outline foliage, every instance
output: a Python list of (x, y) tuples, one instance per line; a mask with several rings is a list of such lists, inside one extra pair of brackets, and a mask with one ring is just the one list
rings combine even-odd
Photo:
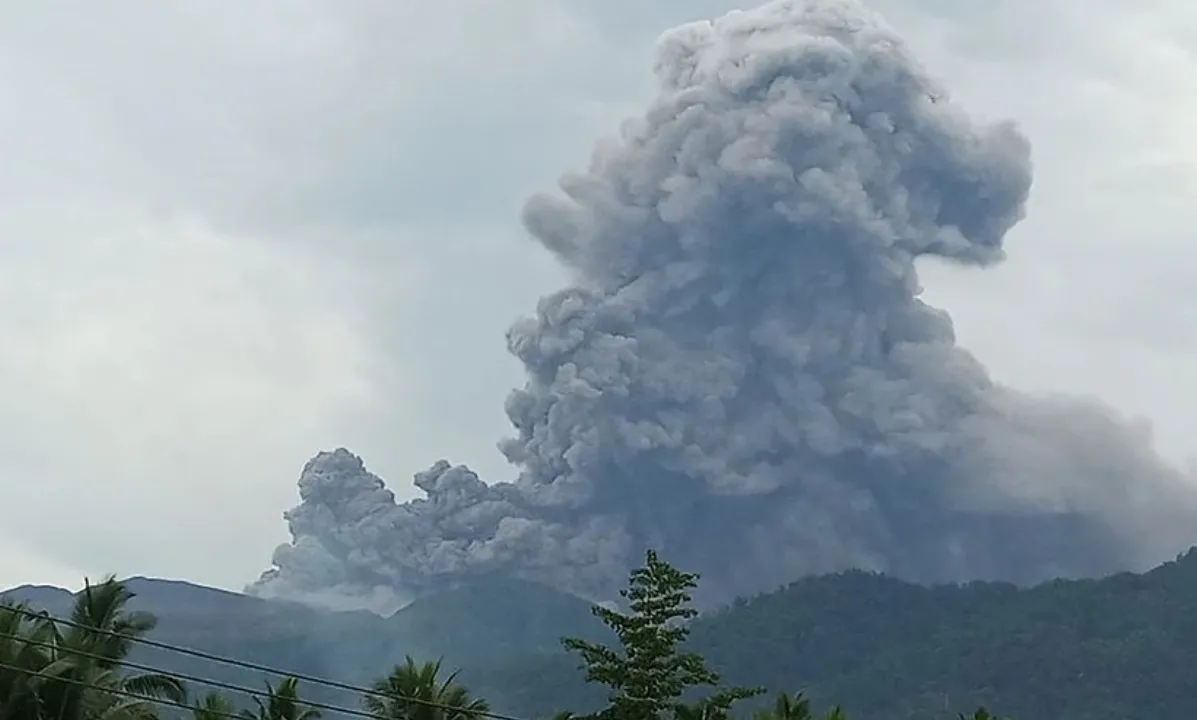
[(276, 686), (269, 681), (265, 682), (266, 689), (265, 698), (256, 696), (252, 698), (257, 709), (242, 711), (241, 716), (246, 720), (317, 720), (322, 714), (316, 709), (304, 706), (299, 697), (297, 680), (292, 677), (285, 677)]
[(234, 713), (233, 705), (226, 696), (216, 692), (210, 692), (193, 703), (190, 712), (192, 720), (228, 720)]
[[(780, 690), (802, 689), (817, 707), (839, 702), (849, 716), (883, 720), (950, 720), (973, 717), (978, 703), (1012, 717), (1066, 720), (1187, 719), (1197, 715), (1191, 670), (1197, 663), (1197, 552), (1191, 552), (1146, 573), (1126, 573), (1092, 580), (1059, 580), (1026, 589), (998, 582), (924, 587), (874, 573), (852, 572), (803, 579), (783, 588), (695, 619), (685, 649), (701, 654), (726, 682), (756, 684)], [(471, 678), (498, 706), (517, 714), (543, 716), (562, 706), (586, 710), (601, 707), (604, 699), (573, 667), (573, 656), (562, 653), (509, 663)]]
[[(792, 588), (696, 622), (690, 598), (697, 576), (676, 570), (650, 550), (644, 567), (633, 571), (623, 595), (629, 612), (599, 607), (590, 611), (619, 641), (612, 647), (575, 636), (562, 641), (566, 649), (581, 656), (584, 672), (576, 673), (550, 656), (506, 664), (510, 686), (522, 684), (533, 694), (551, 698), (556, 690), (586, 699), (605, 687), (606, 702), (563, 702), (557, 720), (728, 720), (736, 703), (759, 695), (760, 689), (723, 685), (712, 666), (728, 670), (725, 674), (782, 687), (809, 686), (825, 700), (828, 687), (839, 687), (857, 706), (908, 671), (936, 668), (950, 676), (962, 650), (940, 662), (924, 654), (907, 657), (893, 651), (930, 638), (933, 648), (942, 647), (943, 616), (953, 623), (952, 611), (980, 612), (971, 604), (951, 600), (961, 589), (919, 589), (876, 576), (848, 574), (822, 580), (836, 590), (825, 597), (815, 593), (792, 594)], [(0, 606), (0, 720), (148, 720), (180, 714), (161, 710), (157, 700), (183, 704), (192, 720), (227, 720), (236, 710), (226, 696), (212, 692), (186, 705), (186, 687), (169, 673), (131, 673), (125, 658), (142, 648), (136, 640), (157, 628), (155, 615), (127, 607), (135, 593), (111, 576), (74, 596), (68, 623), (18, 605)], [(489, 714), (490, 704), (470, 694), (455, 672), (442, 677), (440, 661), (419, 664), (409, 656), (359, 698), (365, 711), (379, 720), (478, 720)], [(254, 706), (236, 714), (245, 720), (317, 720), (321, 715), (300, 694), (295, 677), (265, 683), (265, 691), (251, 698)], [(755, 720), (815, 720), (808, 694), (778, 695), (770, 705), (756, 708)], [(947, 717), (926, 703), (944, 696), (926, 680), (906, 693), (914, 702), (897, 710), (866, 713), (877, 718)], [(364, 627), (379, 628), (363, 618), (345, 616), (337, 627), (346, 654), (354, 652), (355, 632)], [(576, 627), (571, 601), (550, 600), (536, 607), (553, 608), (557, 619)], [(281, 615), (263, 615), (273, 633), (282, 617), (318, 617), (279, 605)], [(1017, 618), (988, 609), (986, 617), (1007, 634)], [(287, 663), (208, 647), (209, 651), (283, 666)], [(516, 607), (510, 607), (466, 626), (480, 630)], [(860, 609), (888, 605), (888, 621), (880, 622)], [(844, 720), (845, 711), (835, 706), (818, 718)], [(548, 629), (525, 623), (540, 645)], [(995, 720), (983, 708), (960, 719)], [(997, 586), (979, 586), (1008, 599), (1012, 592)], [(294, 622), (295, 632), (312, 632), (311, 622)], [(978, 640), (966, 632), (953, 648)], [(575, 678), (590, 695), (569, 688)], [(861, 663), (853, 670), (845, 665), (851, 656)], [(521, 592), (551, 592), (523, 585)], [(911, 598), (935, 598), (928, 605)], [(837, 686), (824, 678), (839, 677)], [(501, 687), (508, 698), (512, 687)]]
[(63, 627), (44, 614), (31, 614), (28, 608), (13, 604), (0, 609), (0, 717), (16, 720), (140, 720), (157, 716), (153, 699), (181, 702), (187, 697), (183, 682), (162, 673), (130, 674), (122, 671), (122, 663), (135, 639), (151, 631), (155, 624), (154, 617), (125, 610), (131, 595), (123, 585), (110, 576), (95, 586), (89, 582), (76, 597), (69, 623)]
[(404, 663), (394, 667), (389, 675), (376, 681), (362, 700), (363, 707), (371, 715), (379, 720), (477, 720), (490, 710), (487, 701), (471, 698), (465, 686), (456, 682), (457, 672), (451, 673), (442, 682), (438, 678), (441, 668), (441, 661), (418, 664), (408, 655)]
[(580, 655), (586, 672), (586, 680), (610, 688), (609, 706), (598, 715), (606, 720), (655, 720), (670, 711), (680, 720), (709, 720), (725, 717), (734, 702), (760, 694), (764, 690), (736, 687), (719, 689), (711, 695), (689, 705), (681, 701), (689, 688), (718, 687), (719, 679), (700, 655), (679, 649), (689, 634), (687, 622), (698, 614), (690, 605), (690, 591), (696, 587), (697, 575), (680, 571), (660, 559), (655, 551), (648, 550), (644, 566), (631, 572), (628, 588), (620, 592), (631, 610), (628, 614), (600, 606), (593, 607), (593, 613), (614, 632), (620, 645), (619, 650), (577, 638), (563, 640), (564, 647)]

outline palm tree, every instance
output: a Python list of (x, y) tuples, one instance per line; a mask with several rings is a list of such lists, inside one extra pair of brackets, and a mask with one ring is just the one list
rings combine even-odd
[(190, 711), (192, 720), (228, 720), (234, 714), (232, 705), (226, 696), (215, 692), (210, 692), (202, 698), (195, 701), (192, 705)]
[(362, 703), (365, 710), (379, 720), (477, 720), (489, 712), (489, 704), (483, 700), (470, 698), (468, 690), (463, 685), (456, 683), (457, 672), (452, 673), (442, 682), (438, 680), (442, 661), (428, 662), (419, 665), (408, 655), (404, 664), (395, 666), (389, 675), (375, 682), (371, 687), (371, 692), (363, 697)]
[(50, 655), (45, 647), (54, 635), (44, 621), (45, 613), (41, 614), (41, 620), (25, 605), (2, 604), (0, 608), (0, 718), (13, 718), (23, 720), (37, 718), (41, 708), (40, 698), (35, 690), (37, 677), (50, 661)]
[(127, 688), (127, 678), (123, 677), (118, 670), (93, 670), (87, 676), (90, 691), (83, 691), (80, 696), (80, 717), (89, 720), (155, 720), (159, 718), (158, 707), (154, 702)]
[[(814, 720), (815, 717), (810, 708), (810, 702), (801, 691), (792, 695), (786, 694), (779, 694), (772, 708), (758, 711), (755, 716), (756, 720)], [(846, 715), (840, 706), (832, 706), (823, 717), (823, 720), (846, 720)]]
[(680, 704), (673, 709), (674, 720), (728, 720), (728, 714), (726, 709), (709, 703), (700, 703), (689, 705)]
[(126, 611), (126, 605), (134, 595), (111, 575), (96, 586), (87, 581), (83, 590), (78, 594), (65, 632), (47, 615), (37, 621), (35, 634), (44, 645), (45, 661), (27, 686), (36, 695), (42, 715), (60, 720), (135, 720), (157, 716), (154, 700), (159, 699), (179, 703), (186, 701), (186, 687), (176, 678), (159, 673), (129, 674), (123, 671), (123, 662), (138, 638), (153, 629), (157, 621), (151, 614)]
[(805, 697), (803, 693), (799, 692), (793, 695), (782, 693), (777, 696), (772, 709), (757, 711), (756, 720), (813, 720), (809, 699)]
[(277, 687), (266, 681), (266, 700), (256, 697), (252, 698), (258, 708), (253, 711), (248, 710), (242, 711), (241, 716), (247, 720), (316, 720), (322, 716), (319, 711), (301, 704), (297, 691), (298, 681), (294, 678), (288, 677), (281, 680)]

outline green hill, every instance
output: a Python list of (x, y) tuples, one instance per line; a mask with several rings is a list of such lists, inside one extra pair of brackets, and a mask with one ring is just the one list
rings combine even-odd
[[(950, 717), (981, 704), (1012, 717), (1099, 720), (1136, 717), (1170, 720), (1197, 716), (1197, 554), (1192, 552), (1145, 574), (1122, 574), (1098, 580), (1058, 581), (1027, 589), (992, 582), (928, 588), (858, 571), (808, 579), (697, 620), (690, 641), (728, 681), (790, 691), (806, 689), (818, 705), (841, 703), (852, 717), (874, 720)], [(420, 660), (445, 655), (447, 666), (464, 668), (463, 679), (499, 710), (541, 718), (558, 709), (586, 710), (602, 701), (602, 692), (582, 683), (575, 658), (562, 654), (556, 641), (563, 635), (605, 637), (584, 601), (532, 583), (493, 579), (424, 598), (387, 619), (364, 613), (334, 613), (182, 584), (136, 579), (129, 586), (141, 594), (136, 605), (162, 617), (155, 639), (282, 668), (354, 683), (366, 683), (409, 654)], [(135, 659), (194, 674), (261, 685), (255, 675), (168, 653), (143, 649)], [(48, 588), (24, 588), (19, 592), (55, 605), (70, 598)], [(309, 687), (308, 697), (354, 703), (350, 695), (319, 693)]]
[[(1122, 574), (1098, 580), (1058, 581), (1027, 589), (995, 583), (924, 587), (861, 571), (807, 579), (696, 621), (690, 647), (705, 656), (726, 681), (783, 690), (807, 690), (817, 704), (842, 704), (851, 717), (876, 719), (953, 717), (980, 704), (1017, 718), (1086, 719), (1149, 717), (1158, 720), (1190, 718), (1197, 712), (1197, 554), (1192, 553), (1144, 574)], [(541, 657), (525, 665), (494, 668), (479, 687), (504, 692), (514, 710), (539, 716), (561, 707), (591, 707), (603, 697), (582, 683), (573, 657)]]
[[(454, 588), (414, 602), (387, 619), (367, 612), (331, 612), (289, 602), (268, 600), (182, 582), (137, 577), (123, 581), (136, 594), (128, 608), (153, 613), (160, 621), (150, 637), (153, 641), (296, 673), (358, 685), (369, 683), (409, 655), (421, 660), (443, 657), (447, 666), (471, 671), (513, 661), (525, 661), (542, 653), (558, 651), (563, 634), (595, 638), (603, 629), (590, 613), (590, 603), (535, 583), (503, 578), (488, 579)], [(135, 649), (129, 660), (177, 673), (256, 688), (271, 675), (142, 644)], [(0, 600), (25, 603), (59, 617), (68, 617), (74, 596), (64, 589), (41, 586), (24, 586), (0, 593)], [(308, 686), (304, 695), (322, 702), (356, 706), (358, 698), (339, 690)]]
[(471, 584), (421, 599), (402, 609), (387, 621), (391, 636), (404, 639), (405, 651), (419, 658), (445, 657), (447, 663), (457, 667), (484, 667), (520, 656), (560, 652), (562, 635), (576, 635), (591, 639), (604, 637), (605, 629), (590, 612), (591, 604), (574, 596), (558, 592), (545, 586), (520, 580), (497, 578), (483, 582)]

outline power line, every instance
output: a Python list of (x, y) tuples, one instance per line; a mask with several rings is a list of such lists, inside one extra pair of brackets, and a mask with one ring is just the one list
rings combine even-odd
[[(64, 654), (111, 662), (124, 668), (161, 675), (175, 679), (214, 687), (229, 691), (244, 693), (251, 696), (258, 696), (262, 694), (261, 690), (164, 669), (124, 660), (116, 660), (100, 654), (73, 649), (54, 643), (24, 638), (5, 633), (0, 638), (10, 638), (30, 646), (61, 650)], [(374, 718), (371, 714), (360, 710), (331, 705), (313, 701), (299, 700), (301, 704), (314, 708), (366, 718)], [(97, 686), (97, 689), (107, 690), (109, 688)], [(409, 700), (409, 698), (400, 697), (396, 699)]]
[[(155, 698), (117, 688), (113, 688), (68, 678), (55, 677), (56, 681), (88, 689), (98, 690), (115, 695), (173, 707), (185, 710), (193, 710), (193, 705), (163, 698)], [(242, 716), (217, 710), (204, 710), (212, 715), (232, 720), (245, 720)], [(21, 667), (0, 662), (0, 669), (36, 675)]]
[[(128, 641), (213, 662), (297, 680), (321, 686), (389, 699), (396, 697), (368, 688), (332, 680), (284, 670), (247, 661), (243, 661), (133, 635), (95, 628), (83, 623), (57, 618), (43, 611), (37, 611), (11, 604), (5, 609), (35, 619), (47, 620), (63, 626), (77, 628)], [(442, 710), (459, 711), (460, 708), (420, 698), (400, 697), (406, 702)], [(529, 720), (525, 718), (488, 711), (476, 714), (495, 720)]]

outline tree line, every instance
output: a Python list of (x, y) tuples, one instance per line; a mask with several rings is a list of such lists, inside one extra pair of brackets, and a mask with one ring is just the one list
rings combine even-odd
[[(336, 708), (302, 700), (299, 680), (292, 676), (266, 682), (261, 692), (250, 694), (250, 707), (238, 707), (227, 694), (212, 691), (198, 696), (179, 675), (133, 665), (126, 659), (136, 643), (156, 627), (154, 615), (127, 609), (133, 594), (112, 576), (77, 593), (69, 619), (64, 622), (22, 604), (0, 604), (0, 720), (165, 720), (188, 717), (192, 720), (317, 720)], [(610, 645), (566, 637), (562, 644), (579, 658), (587, 682), (607, 688), (607, 705), (595, 713), (558, 712), (552, 720), (728, 720), (746, 715), (736, 707), (753, 700), (752, 720), (847, 720), (839, 706), (817, 712), (803, 693), (781, 693), (761, 707), (765, 688), (724, 685), (699, 654), (683, 650), (691, 619), (698, 615), (689, 602), (698, 576), (676, 569), (649, 550), (643, 567), (633, 570), (622, 594), (627, 612), (597, 606), (591, 611), (613, 632), (616, 642)], [(362, 691), (357, 716), (379, 720), (481, 720), (498, 717), (485, 699), (473, 697), (456, 673), (444, 674), (441, 661), (419, 662), (409, 657)], [(983, 707), (960, 720), (998, 720)]]

